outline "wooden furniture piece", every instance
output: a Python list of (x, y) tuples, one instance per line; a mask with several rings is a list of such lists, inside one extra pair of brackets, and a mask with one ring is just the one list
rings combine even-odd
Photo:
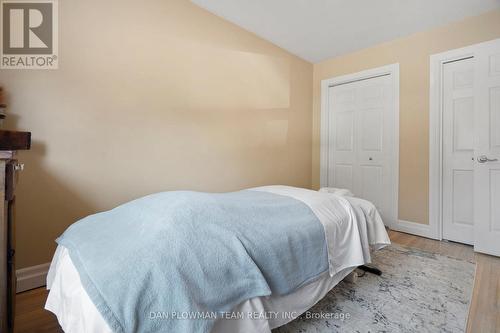
[(0, 130), (0, 332), (12, 333), (14, 329), (14, 317), (16, 286), (15, 257), (15, 241), (13, 213), (15, 199), (14, 190), (15, 192), (16, 172), (22, 169), (22, 165), (17, 162), (16, 155), (16, 150), (26, 150), (30, 149), (31, 139), (31, 134), (27, 132), (8, 131)]

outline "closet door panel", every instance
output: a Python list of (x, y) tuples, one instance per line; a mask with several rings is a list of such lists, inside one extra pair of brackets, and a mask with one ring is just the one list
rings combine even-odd
[(329, 186), (348, 189), (357, 196), (373, 202), (383, 217), (393, 222), (395, 218), (392, 204), (395, 195), (391, 175), (391, 163), (394, 157), (395, 123), (395, 109), (391, 92), (393, 88), (393, 81), (391, 75), (386, 75), (348, 83), (329, 88), (330, 134), (329, 150), (328, 182)]
[(355, 179), (357, 159), (356, 158), (356, 144), (355, 140), (356, 124), (356, 91), (355, 87), (349, 86), (341, 86), (330, 89), (329, 99), (336, 102), (331, 104), (331, 122), (329, 125), (331, 129), (330, 146), (332, 149), (329, 161), (329, 176), (328, 183), (332, 186), (342, 188), (347, 188), (352, 191), (357, 188), (357, 183), (353, 180)]

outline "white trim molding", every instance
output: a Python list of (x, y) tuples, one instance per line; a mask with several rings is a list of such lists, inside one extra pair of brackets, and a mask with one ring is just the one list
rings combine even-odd
[(424, 224), (410, 221), (402, 220), (398, 220), (397, 226), (396, 224), (391, 229), (398, 231), (423, 237), (432, 239), (441, 240), (436, 235), (436, 231), (428, 224)]
[(39, 265), (33, 266), (17, 270), (16, 272), (17, 280), (16, 291), (21, 292), (32, 289), (41, 287), (46, 285), (46, 280), (47, 274), (51, 263), (46, 263)]
[(393, 81), (393, 104), (395, 108), (394, 117), (394, 122), (395, 126), (394, 131), (394, 146), (392, 166), (393, 173), (392, 174), (393, 179), (391, 180), (393, 188), (393, 209), (392, 216), (394, 216), (394, 221), (384, 221), (388, 227), (392, 228), (394, 224), (398, 224), (399, 177), (399, 81), (399, 63), (396, 63), (351, 74), (326, 79), (321, 81), (321, 102), (320, 147), (320, 183), (321, 187), (328, 186), (328, 172), (331, 159), (329, 148), (333, 143), (331, 141), (331, 135), (329, 107), (329, 88), (335, 86), (344, 84), (383, 76), (390, 75)]
[(443, 174), (442, 161), (443, 158), (442, 153), (443, 140), (442, 136), (443, 100), (442, 92), (443, 78), (443, 69), (445, 64), (451, 62), (475, 57), (477, 50), (491, 43), (497, 43), (498, 39), (477, 44), (436, 54), (430, 56), (430, 75), (429, 138), (430, 151), (429, 162), (429, 226), (432, 231), (434, 238), (440, 240), (442, 239), (442, 198), (443, 194), (442, 181)]

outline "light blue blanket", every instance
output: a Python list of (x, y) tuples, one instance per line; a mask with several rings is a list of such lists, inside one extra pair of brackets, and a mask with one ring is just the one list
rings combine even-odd
[[(67, 248), (87, 293), (113, 331), (118, 333), (149, 332), (173, 332), (178, 333), (209, 332), (215, 321), (212, 314), (230, 311), (241, 302), (254, 297), (275, 294), (283, 295), (318, 277), (321, 273), (328, 270), (327, 251), (323, 226), (310, 209), (303, 203), (292, 198), (258, 191), (247, 190), (231, 193), (215, 194), (183, 191), (159, 193), (130, 202), (112, 210), (87, 217), (69, 227), (56, 241)], [(185, 319), (187, 315), (195, 319)]]

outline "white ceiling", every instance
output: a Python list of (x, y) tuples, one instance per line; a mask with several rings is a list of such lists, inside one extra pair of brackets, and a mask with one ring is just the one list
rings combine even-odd
[(500, 7), (500, 0), (191, 0), (197, 5), (240, 26), (310, 62), (317, 62), (368, 47), (406, 35), (439, 26)]

